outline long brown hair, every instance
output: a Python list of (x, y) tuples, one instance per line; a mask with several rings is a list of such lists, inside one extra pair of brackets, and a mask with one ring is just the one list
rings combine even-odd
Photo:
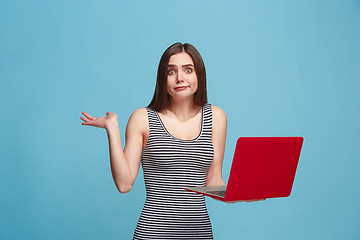
[(159, 112), (168, 106), (169, 102), (169, 96), (167, 92), (167, 79), (168, 71), (167, 73), (168, 64), (170, 57), (178, 53), (185, 52), (189, 54), (193, 60), (196, 73), (198, 81), (198, 89), (194, 96), (194, 100), (195, 104), (200, 105), (207, 103), (206, 75), (204, 63), (200, 54), (195, 47), (188, 43), (183, 44), (178, 42), (172, 45), (166, 49), (161, 58), (159, 64), (158, 68), (156, 85), (153, 98), (151, 102), (148, 107), (152, 108)]

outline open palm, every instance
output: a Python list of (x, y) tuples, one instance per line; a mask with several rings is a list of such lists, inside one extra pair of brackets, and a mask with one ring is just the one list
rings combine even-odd
[(106, 112), (106, 116), (97, 117), (97, 118), (92, 116), (86, 112), (84, 110), (82, 113), (85, 117), (82, 116), (81, 119), (85, 122), (82, 122), (82, 125), (95, 126), (93, 127), (105, 128), (112, 122), (117, 121), (118, 117), (117, 114), (110, 112)]

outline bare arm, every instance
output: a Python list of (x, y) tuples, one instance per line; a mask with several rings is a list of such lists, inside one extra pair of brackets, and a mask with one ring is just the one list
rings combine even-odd
[(227, 125), (227, 121), (225, 112), (220, 108), (212, 105), (213, 118), (212, 137), (212, 141), (214, 149), (214, 158), (208, 170), (206, 184), (206, 186), (211, 186), (226, 185), (222, 177), (222, 169), (223, 159), (225, 148), (226, 137)]
[(117, 188), (121, 193), (125, 193), (131, 190), (137, 175), (139, 169), (142, 149), (145, 141), (147, 140), (146, 135), (148, 131), (147, 114), (145, 108), (134, 111), (128, 122), (126, 130), (126, 145), (123, 151), (119, 128), (116, 114), (107, 112), (107, 117), (94, 118), (85, 112), (83, 112), (87, 119), (87, 120), (83, 117), (80, 119), (84, 120), (83, 125), (87, 125), (106, 128), (109, 144), (109, 150), (111, 170), (114, 181)]

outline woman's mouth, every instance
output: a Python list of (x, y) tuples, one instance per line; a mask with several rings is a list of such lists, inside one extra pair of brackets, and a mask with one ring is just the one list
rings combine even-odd
[(175, 90), (182, 91), (180, 90), (184, 90), (188, 88), (188, 86), (178, 86), (180, 87), (176, 87)]

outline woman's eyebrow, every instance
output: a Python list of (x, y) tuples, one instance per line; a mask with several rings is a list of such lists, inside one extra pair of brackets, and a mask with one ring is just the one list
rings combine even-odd
[[(186, 65), (182, 65), (182, 67), (187, 67), (191, 66), (194, 67), (193, 64), (184, 64)], [(169, 64), (168, 67), (175, 67), (178, 65)]]

